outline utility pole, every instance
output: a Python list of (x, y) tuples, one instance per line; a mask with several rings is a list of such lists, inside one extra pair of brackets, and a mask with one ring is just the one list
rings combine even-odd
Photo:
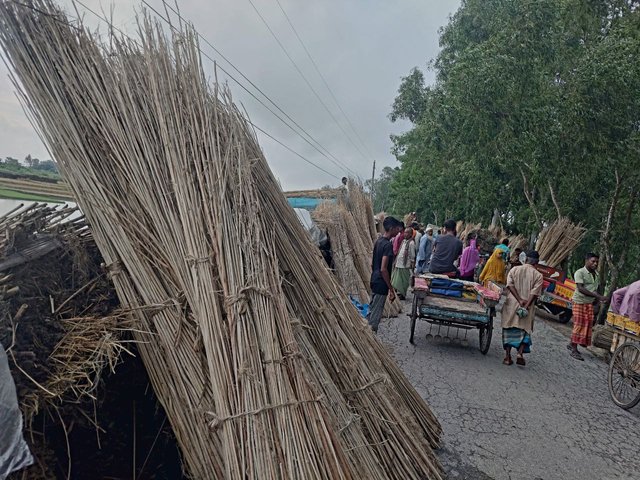
[(374, 158), (373, 163), (373, 169), (371, 182), (370, 197), (373, 202), (374, 189), (375, 181), (375, 177), (376, 163)]

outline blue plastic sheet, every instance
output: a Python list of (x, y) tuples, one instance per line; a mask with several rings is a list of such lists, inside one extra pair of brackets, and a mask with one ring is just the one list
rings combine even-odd
[(356, 299), (352, 296), (349, 297), (352, 303), (358, 310), (361, 316), (365, 318), (367, 317), (369, 309), (369, 304), (362, 304)]

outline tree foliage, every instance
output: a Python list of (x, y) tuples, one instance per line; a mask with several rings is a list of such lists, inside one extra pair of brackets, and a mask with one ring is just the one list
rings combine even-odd
[(379, 176), (374, 180), (373, 185), (371, 180), (365, 181), (365, 187), (371, 192), (373, 192), (373, 206), (374, 212), (383, 212), (396, 213), (395, 206), (391, 202), (391, 197), (390, 186), (398, 170), (388, 166), (383, 168)]
[[(640, 241), (636, 240), (640, 224), (636, 198), (640, 185), (640, 11), (637, 0), (539, 0), (531, 3), (512, 0), (465, 0), (440, 35), (441, 52), (429, 66), (435, 70), (436, 82), (426, 86), (422, 72), (415, 68), (402, 81), (389, 118), (409, 120), (414, 125), (406, 133), (393, 137), (394, 153), (401, 164), (389, 186), (390, 200), (404, 211), (417, 210), (425, 220), (441, 222), (446, 216), (487, 224), (497, 210), (504, 228), (515, 233), (534, 233), (561, 214), (589, 227), (589, 236), (580, 249), (604, 249), (610, 258), (609, 266), (615, 270), (624, 251), (622, 281), (635, 277), (640, 254)], [(629, 233), (633, 233), (634, 242), (628, 243)], [(613, 218), (608, 219), (613, 204)]]

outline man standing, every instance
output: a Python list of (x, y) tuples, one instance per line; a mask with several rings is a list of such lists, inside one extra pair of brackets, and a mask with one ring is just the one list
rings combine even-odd
[(414, 235), (413, 238), (415, 242), (416, 248), (417, 249), (420, 243), (421, 238), (423, 234), (423, 233), (418, 222), (413, 222), (411, 225), (414, 231)]
[[(525, 262), (523, 262), (520, 258), (520, 257), (523, 252), (524, 251), (520, 248), (515, 248), (513, 252), (509, 261), (509, 263), (511, 267), (512, 268), (516, 266), (520, 266), (524, 264)], [(525, 260), (526, 262), (526, 253), (525, 255)]]
[(584, 359), (578, 350), (578, 344), (586, 347), (591, 344), (592, 330), (594, 319), (594, 302), (598, 301), (602, 303), (606, 302), (607, 298), (597, 293), (599, 285), (599, 280), (597, 271), (599, 262), (599, 256), (593, 253), (588, 253), (585, 258), (585, 265), (575, 272), (574, 279), (576, 287), (573, 297), (572, 317), (573, 321), (573, 328), (571, 338), (571, 342), (567, 347), (571, 352), (571, 357), (584, 362)]
[(456, 222), (450, 219), (444, 222), (444, 233), (438, 236), (435, 240), (429, 268), (430, 272), (436, 274), (445, 274), (454, 273), (458, 277), (458, 273), (454, 263), (462, 254), (463, 246), (462, 242), (455, 236), (456, 226)]
[(367, 317), (368, 323), (374, 332), (377, 332), (380, 321), (381, 320), (387, 296), (391, 302), (395, 299), (395, 294), (391, 284), (390, 274), (394, 259), (393, 246), (391, 240), (401, 231), (403, 224), (393, 217), (386, 217), (383, 222), (384, 234), (378, 238), (374, 245), (372, 260), (372, 271), (370, 283), (372, 294)]
[(533, 267), (539, 262), (539, 254), (536, 250), (528, 252), (525, 265), (512, 267), (507, 278), (507, 286), (508, 294), (501, 313), (502, 323), (502, 338), (505, 355), (503, 362), (506, 365), (512, 365), (511, 349), (515, 348), (517, 352), (516, 364), (525, 366), (524, 353), (530, 353), (531, 339), (535, 314), (534, 304), (538, 296), (542, 293), (543, 281), (543, 275)]
[(422, 236), (418, 245), (418, 251), (416, 259), (416, 273), (419, 274), (425, 273), (428, 269), (429, 264), (433, 247), (433, 228), (428, 228), (423, 236)]

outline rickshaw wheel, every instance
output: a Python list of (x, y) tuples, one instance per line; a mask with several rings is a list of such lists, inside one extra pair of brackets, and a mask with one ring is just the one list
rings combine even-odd
[(413, 297), (411, 313), (409, 315), (411, 320), (410, 331), (410, 343), (414, 345), (414, 336), (416, 321), (418, 314), (418, 296), (414, 293)]
[(479, 347), (480, 351), (484, 356), (488, 353), (490, 346), (492, 337), (493, 327), (493, 312), (492, 312), (488, 323), (486, 327), (481, 327), (479, 334)]
[(624, 409), (630, 409), (637, 405), (640, 401), (640, 347), (634, 343), (624, 343), (616, 349), (610, 362), (608, 376), (608, 385), (610, 394), (614, 403)]

